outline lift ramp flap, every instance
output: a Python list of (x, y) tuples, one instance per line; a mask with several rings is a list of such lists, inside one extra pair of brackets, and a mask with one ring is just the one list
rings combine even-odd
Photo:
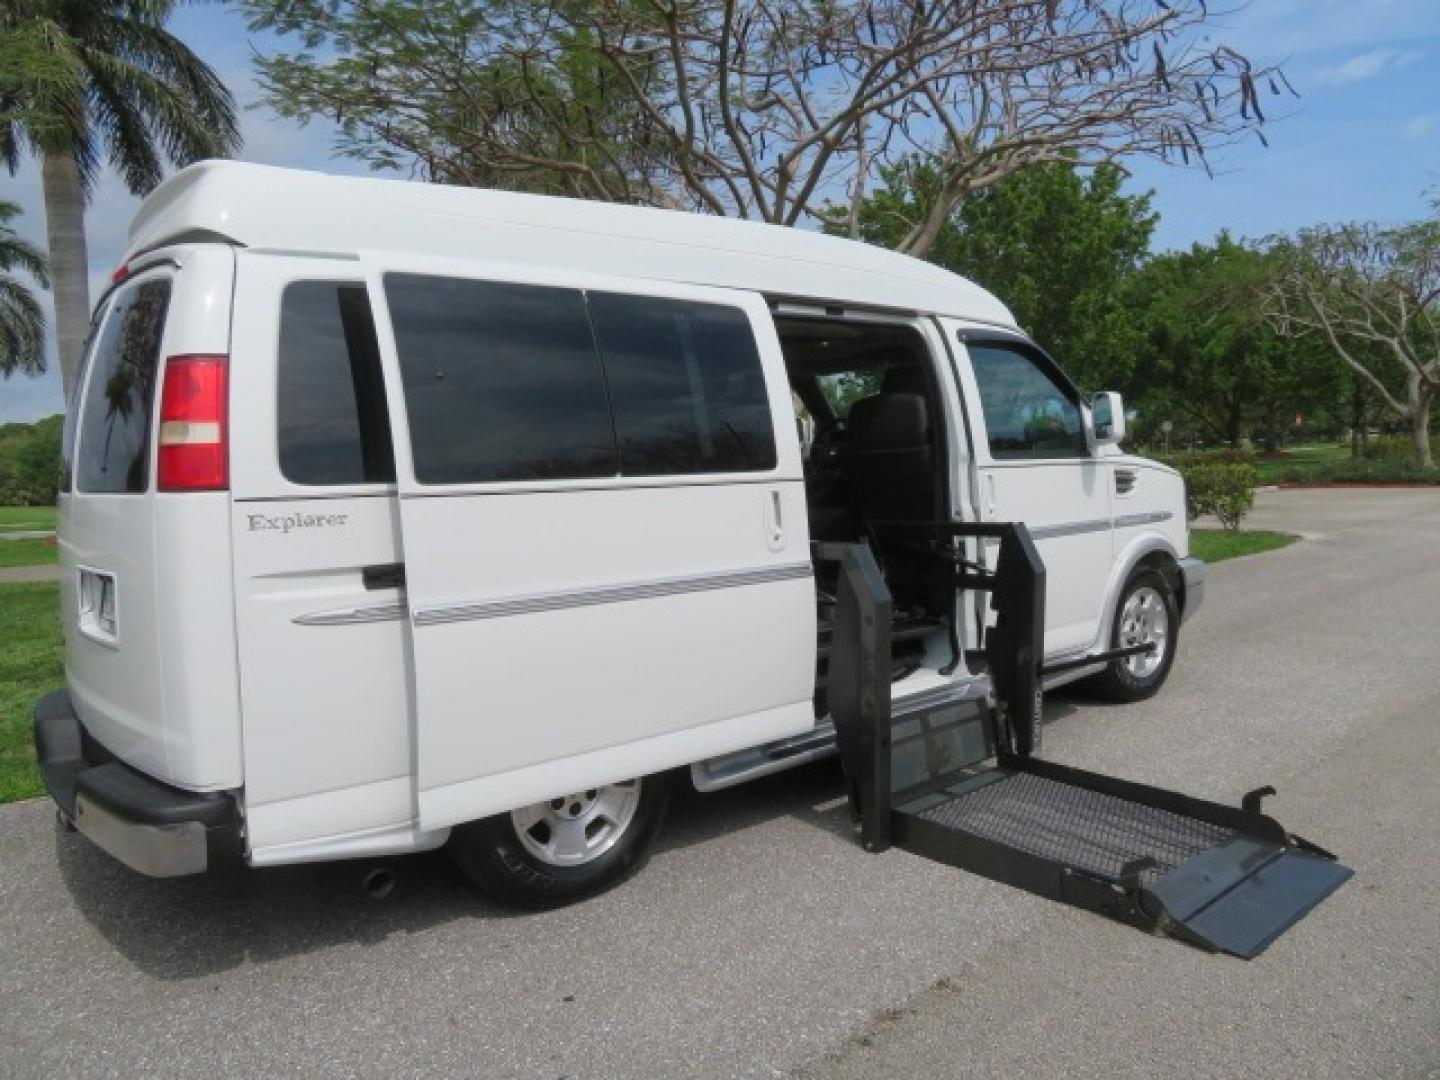
[(1352, 875), (1327, 852), (1291, 834), (1259, 809), (1268, 787), (1249, 794), (1236, 808), (1041, 760), (1032, 754), (1039, 741), (1044, 567), (1022, 524), (949, 526), (950, 536), (999, 538), (1002, 546), (993, 575), (969, 565), (956, 578), (989, 591), (999, 618), (985, 645), (990, 678), (950, 694), (908, 703), (892, 713), (888, 632), (892, 603), (879, 568), (867, 545), (822, 545), (820, 555), (841, 567), (830, 669), (830, 702), (851, 799), (865, 849), (878, 852), (894, 846), (1157, 933), (1166, 934), (1204, 949), (1252, 959)]

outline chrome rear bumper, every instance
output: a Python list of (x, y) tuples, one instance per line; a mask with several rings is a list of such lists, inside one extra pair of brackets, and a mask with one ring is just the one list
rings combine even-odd
[(229, 793), (184, 791), (164, 784), (115, 758), (86, 735), (65, 690), (43, 697), (34, 708), (34, 737), (40, 772), (62, 819), (104, 851), (140, 873), (163, 878), (204, 872), (212, 860), (212, 853), (235, 848), (240, 814), (235, 800)]

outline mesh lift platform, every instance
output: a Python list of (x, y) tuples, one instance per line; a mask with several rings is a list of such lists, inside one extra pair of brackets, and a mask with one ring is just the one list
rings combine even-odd
[[(866, 850), (878, 852), (894, 846), (1213, 951), (1252, 959), (1352, 875), (1329, 853), (1288, 832), (1259, 809), (1272, 787), (1249, 793), (1238, 809), (1049, 762), (1034, 756), (1039, 742), (1044, 612), (1044, 566), (1023, 524), (950, 525), (936, 550), (951, 561), (951, 578), (959, 587), (989, 591), (998, 621), (986, 633), (984, 655), (990, 678), (952, 696), (906, 704), (904, 711), (892, 715), (890, 696), (890, 595), (867, 545), (821, 545), (819, 555), (841, 569), (830, 668), (829, 695), (851, 799)], [(953, 540), (1001, 540), (994, 572), (962, 561)], [(1086, 664), (1139, 650), (1123, 649), (1087, 658)]]

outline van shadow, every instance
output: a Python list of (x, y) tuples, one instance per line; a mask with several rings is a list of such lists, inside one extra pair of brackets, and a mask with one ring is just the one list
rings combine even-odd
[[(495, 904), (476, 891), (439, 851), (383, 860), (397, 882), (391, 895), (382, 901), (368, 897), (362, 886), (365, 874), (382, 860), (357, 860), (252, 870), (236, 859), (194, 877), (152, 879), (129, 870), (79, 836), (56, 828), (55, 845), (60, 875), (77, 908), (114, 949), (149, 977), (179, 982), (222, 973), (246, 963), (261, 964), (342, 945), (379, 944), (395, 934), (410, 934), (462, 920), (545, 919), (544, 913), (518, 912)], [(701, 794), (680, 789), (656, 853), (707, 844), (722, 836), (788, 816), (840, 837), (859, 837), (845, 798), (845, 785), (838, 759), (831, 758), (720, 792)], [(1044, 716), (1048, 725), (1076, 710), (1068, 701), (1048, 697)]]

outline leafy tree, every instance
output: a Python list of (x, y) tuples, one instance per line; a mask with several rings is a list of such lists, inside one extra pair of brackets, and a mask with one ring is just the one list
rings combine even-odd
[(8, 223), (19, 214), (19, 207), (12, 203), (0, 202), (0, 377), (7, 377), (17, 371), (29, 374), (42, 372), (45, 368), (44, 339), (46, 320), (39, 302), (26, 283), (15, 274), (16, 270), (26, 273), (42, 287), (49, 287), (48, 263), (41, 251), (18, 236)]
[[(1414, 459), (1421, 468), (1434, 468), (1429, 431), (1433, 404), (1440, 393), (1440, 218), (1389, 229), (1368, 223), (1303, 230), (1295, 240), (1281, 242), (1276, 248), (1284, 268), (1268, 291), (1269, 313), (1276, 328), (1289, 337), (1320, 340), (1386, 404), (1394, 416), (1409, 425)], [(1390, 372), (1398, 373), (1404, 389), (1396, 393)]]
[(1091, 164), (1134, 153), (1200, 165), (1208, 147), (1257, 130), (1264, 119), (1259, 88), (1281, 94), (1284, 77), (1214, 40), (1206, 0), (975, 0), (965, 3), (917, 3), (912, 0), (686, 0), (240, 0), (254, 28), (275, 31), (296, 44), (257, 63), (269, 105), (287, 116), (338, 120), (341, 152), (377, 165), (405, 167), (443, 182), (565, 191), (588, 198), (687, 208), (790, 225), (817, 218), (858, 236), (860, 212), (878, 179), (914, 154), (931, 163), (932, 183), (916, 185), (894, 247), (917, 255), (928, 253), (953, 210), (972, 194), (1035, 164), (1071, 160)]
[[(1069, 163), (1055, 163), (1026, 169), (968, 197), (942, 226), (927, 259), (976, 281), (1002, 297), (1028, 332), (1061, 360), (1072, 375), (1090, 386), (1127, 384), (1136, 348), (1134, 316), (1124, 291), (1145, 256), (1158, 217), (1150, 208), (1151, 195), (1125, 195), (1121, 169), (1107, 163), (1085, 171)], [(884, 185), (866, 201), (860, 212), (860, 236), (888, 248), (897, 246), (920, 201), (915, 190), (936, 182), (933, 166), (911, 164), (886, 174)]]
[(1267, 318), (1262, 294), (1277, 273), (1277, 259), (1271, 252), (1237, 243), (1223, 232), (1213, 244), (1195, 244), (1188, 252), (1166, 253), (1153, 258), (1137, 276), (1131, 296), (1141, 314), (1142, 340), (1134, 385), (1151, 421), (1171, 416), (1190, 430), (1238, 448), (1258, 429), (1273, 447), (1294, 415), (1332, 399), (1338, 391), (1338, 368), (1326, 353), (1280, 335)]
[(0, 8), (0, 158), (13, 175), (26, 153), (40, 158), (47, 219), (49, 259), (54, 285), (59, 354), (66, 396), (75, 379), (89, 319), (88, 268), (83, 215), (89, 192), (108, 159), (134, 194), (145, 194), (160, 181), (164, 162), (182, 165), (201, 158), (226, 155), (238, 148), (239, 136), (233, 99), (216, 74), (164, 27), (177, 0), (7, 0)]
[(64, 417), (57, 415), (29, 424), (0, 424), (0, 505), (48, 505), (54, 502), (60, 475), (60, 449)]

